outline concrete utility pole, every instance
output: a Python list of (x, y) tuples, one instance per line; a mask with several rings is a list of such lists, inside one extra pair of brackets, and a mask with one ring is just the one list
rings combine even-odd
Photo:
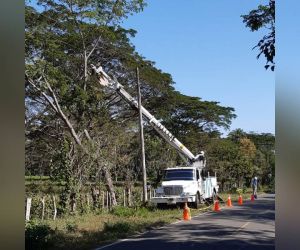
[(138, 100), (139, 118), (140, 135), (141, 155), (142, 170), (143, 178), (143, 203), (146, 203), (148, 199), (147, 192), (147, 178), (146, 174), (145, 157), (144, 139), (143, 130), (143, 123), (141, 105), (141, 97), (140, 88), (139, 75), (139, 71), (138, 67), (136, 68), (137, 84)]

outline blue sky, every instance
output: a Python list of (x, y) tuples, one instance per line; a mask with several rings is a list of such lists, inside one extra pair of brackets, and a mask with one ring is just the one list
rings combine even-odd
[(265, 58), (256, 60), (257, 51), (251, 50), (263, 35), (264, 31), (252, 32), (243, 25), (240, 15), (246, 14), (260, 4), (268, 3), (267, 1), (247, 0), (240, 1), (232, 0), (205, 1), (194, 0), (147, 0), (148, 5), (143, 12), (133, 15), (123, 22), (123, 26), (134, 29), (138, 31), (137, 36), (131, 40), (137, 51), (148, 59), (156, 62), (156, 66), (166, 72), (170, 73), (176, 83), (175, 88), (184, 94), (200, 97), (204, 100), (217, 101), (224, 106), (234, 107), (238, 117), (232, 122), (231, 129), (241, 128), (247, 132), (252, 131), (260, 133), (264, 132), (275, 133), (275, 73), (264, 69)]

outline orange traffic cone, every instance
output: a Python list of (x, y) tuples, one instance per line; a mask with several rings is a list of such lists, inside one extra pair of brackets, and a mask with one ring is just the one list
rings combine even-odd
[(220, 210), (219, 202), (217, 199), (214, 204), (214, 211), (219, 212)]
[(230, 207), (232, 207), (231, 197), (229, 195), (227, 201), (227, 206)]
[(243, 200), (241, 195), (239, 195), (238, 202), (239, 205), (242, 205), (243, 204)]
[(251, 201), (252, 201), (256, 200), (254, 199), (254, 195), (252, 193), (251, 197)]
[(190, 210), (188, 206), (187, 207), (187, 203), (186, 202), (184, 207), (183, 214), (183, 220), (191, 220)]

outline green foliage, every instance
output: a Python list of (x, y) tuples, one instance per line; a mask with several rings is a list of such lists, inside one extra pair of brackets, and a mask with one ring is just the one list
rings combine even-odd
[(118, 238), (122, 238), (134, 233), (135, 231), (133, 225), (127, 222), (118, 222), (113, 224), (111, 223), (105, 223), (103, 233), (104, 231), (104, 236), (112, 240), (114, 240)]
[(50, 176), (25, 176), (25, 181), (36, 181), (34, 180), (42, 181), (49, 180), (50, 178)]
[(49, 241), (54, 232), (49, 225), (45, 224), (41, 224), (35, 221), (31, 221), (25, 224), (25, 248), (28, 249), (46, 249), (52, 245)]
[(139, 207), (133, 208), (117, 206), (112, 209), (111, 214), (115, 215), (119, 217), (129, 217), (133, 216), (140, 217), (147, 217), (151, 214), (152, 213), (150, 212), (155, 210), (155, 207)]
[(114, 215), (121, 217), (129, 217), (134, 215), (135, 213), (135, 209), (133, 208), (126, 207), (116, 206), (118, 207), (114, 207), (112, 211), (110, 212)]
[(241, 195), (243, 193), (243, 189), (239, 188), (237, 188), (236, 191), (237, 194)]
[(274, 176), (273, 173), (274, 165), (274, 143), (275, 137), (270, 134), (266, 135), (266, 134), (247, 133), (240, 129), (238, 129), (229, 133), (228, 137), (226, 138), (215, 139), (207, 145), (207, 164), (210, 171), (217, 171), (218, 179), (221, 185), (220, 186), (221, 190), (231, 189), (235, 183), (239, 187), (250, 187), (251, 179), (256, 174), (259, 178), (261, 183), (266, 184), (270, 182)]
[(238, 192), (237, 191), (237, 187), (233, 187), (229, 190), (231, 194), (237, 194)]
[(67, 232), (71, 233), (75, 233), (78, 229), (78, 226), (75, 221), (68, 221), (66, 224), (66, 228)]
[(256, 31), (262, 28), (267, 28), (270, 32), (262, 38), (254, 48), (258, 48), (260, 52), (257, 56), (257, 60), (263, 53), (267, 61), (265, 67), (266, 69), (270, 68), (273, 72), (275, 68), (274, 56), (275, 58), (275, 0), (269, 0), (269, 3), (266, 5), (259, 5), (257, 9), (250, 11), (248, 15), (242, 15), (243, 21), (247, 27), (249, 27), (251, 31)]

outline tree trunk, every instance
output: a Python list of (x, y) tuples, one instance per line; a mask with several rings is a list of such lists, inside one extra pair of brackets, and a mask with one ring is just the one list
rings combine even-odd
[(45, 197), (42, 197), (41, 201), (42, 203), (42, 214), (41, 219), (44, 220), (45, 210)]
[[(79, 145), (82, 150), (87, 154), (93, 157), (95, 157), (92, 152), (90, 152), (88, 148), (85, 147), (82, 143), (71, 122), (65, 114), (62, 109), (60, 105), (57, 97), (50, 84), (44, 76), (44, 82), (45, 80), (46, 87), (49, 91), (51, 96), (52, 97), (54, 102), (52, 102), (48, 95), (34, 84), (34, 81), (28, 78), (29, 83), (36, 89), (41, 92), (41, 93), (46, 99), (49, 104), (64, 122), (67, 126), (69, 130), (77, 145)], [(105, 178), (108, 186), (108, 191), (110, 192), (112, 199), (112, 205), (115, 206), (117, 205), (113, 183), (110, 171), (107, 167), (103, 167), (103, 170), (105, 174)], [(89, 140), (93, 143), (93, 140), (88, 136)], [(88, 134), (88, 130), (84, 131), (87, 136)]]
[(131, 188), (128, 188), (128, 206), (131, 207), (132, 205), (132, 197)]
[(93, 187), (91, 188), (92, 194), (93, 203), (93, 207), (95, 210), (98, 206), (98, 202), (100, 193), (100, 190), (95, 187)]
[(106, 181), (108, 189), (109, 192), (111, 197), (112, 203), (111, 205), (114, 206), (118, 205), (117, 204), (115, 193), (114, 187), (112, 179), (111, 174), (107, 168), (108, 167), (103, 167), (103, 169), (105, 176)]
[(87, 192), (86, 196), (87, 208), (90, 209), (90, 204), (89, 195)]
[(54, 209), (53, 220), (55, 220), (57, 215), (57, 211), (56, 202), (55, 196), (53, 194), (53, 205)]
[(126, 191), (124, 188), (123, 193), (123, 206), (126, 207)]
[(71, 212), (75, 212), (76, 208), (76, 193), (73, 192), (73, 194), (72, 192), (70, 196), (71, 200), (70, 202), (71, 206)]
[(104, 191), (102, 191), (102, 208), (104, 211), (105, 204)]

